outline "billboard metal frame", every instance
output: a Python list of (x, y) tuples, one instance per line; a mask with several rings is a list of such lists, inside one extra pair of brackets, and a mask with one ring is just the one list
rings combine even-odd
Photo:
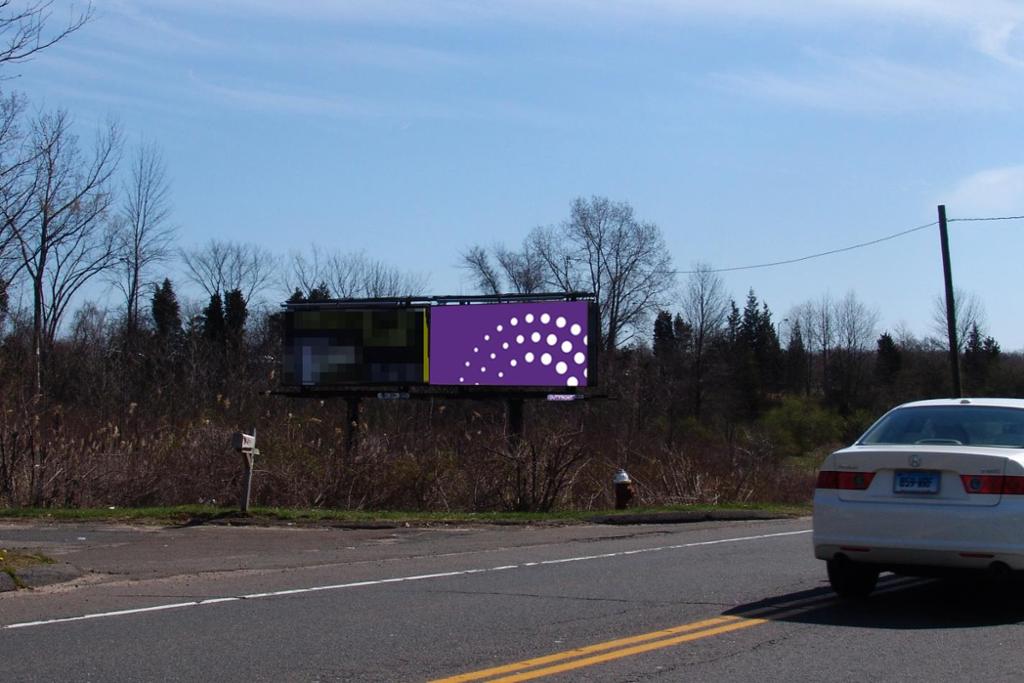
[(282, 303), (281, 308), (316, 308), (320, 307), (349, 308), (363, 308), (405, 306), (444, 305), (482, 303), (525, 303), (551, 301), (588, 301), (597, 302), (594, 293), (580, 292), (554, 293), (522, 294), (510, 293), (490, 295), (407, 296), (403, 297), (326, 299), (310, 302)]
[[(602, 398), (608, 396), (597, 389), (597, 363), (594, 362), (594, 386), (568, 387), (563, 385), (511, 387), (507, 386), (487, 386), (412, 384), (403, 383), (334, 385), (324, 387), (310, 386), (287, 386), (272, 390), (271, 394), (296, 398), (397, 399), (457, 399), (480, 400), (505, 399), (538, 399), (565, 400), (570, 396), (577, 399)], [(590, 323), (595, 362), (600, 344), (600, 323), (595, 294), (584, 292), (564, 293), (473, 295), (421, 296), (331, 299), (311, 302), (283, 303), (282, 308), (291, 311), (326, 309), (330, 310), (353, 309), (432, 308), (438, 306), (566, 301), (584, 301), (594, 304)]]

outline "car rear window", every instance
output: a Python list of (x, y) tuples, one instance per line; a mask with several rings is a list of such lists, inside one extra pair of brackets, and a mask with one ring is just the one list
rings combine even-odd
[(865, 445), (899, 445), (918, 444), (953, 445), (964, 444), (1016, 448), (1024, 448), (1024, 410), (1004, 407), (959, 405), (955, 406), (909, 407), (895, 409), (883, 417), (864, 434), (858, 443)]

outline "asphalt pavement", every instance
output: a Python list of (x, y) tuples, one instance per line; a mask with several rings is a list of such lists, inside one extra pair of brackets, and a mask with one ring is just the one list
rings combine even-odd
[(812, 680), (1018, 680), (1020, 659), (1013, 654), (1024, 612), (1018, 599), (1001, 588), (885, 576), (876, 595), (862, 604), (839, 601), (828, 588), (822, 563), (812, 558), (808, 519), (629, 526), (414, 528), (407, 529), (145, 528), (96, 525), (0, 525), (0, 547), (40, 551), (82, 571), (74, 581), (0, 595), (0, 651), (5, 681), (79, 680), (372, 681), (473, 680), (721, 681)]

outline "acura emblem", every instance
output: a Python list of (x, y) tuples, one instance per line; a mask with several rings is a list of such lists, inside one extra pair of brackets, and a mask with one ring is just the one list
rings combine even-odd
[(921, 459), (920, 455), (914, 454), (910, 456), (909, 461), (910, 466), (915, 468), (920, 467), (921, 463)]

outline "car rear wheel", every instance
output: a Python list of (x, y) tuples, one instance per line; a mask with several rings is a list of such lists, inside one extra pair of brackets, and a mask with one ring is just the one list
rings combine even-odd
[(879, 570), (867, 565), (855, 563), (841, 557), (827, 561), (827, 571), (830, 584), (834, 591), (843, 598), (862, 598), (868, 596), (875, 588), (879, 575)]

